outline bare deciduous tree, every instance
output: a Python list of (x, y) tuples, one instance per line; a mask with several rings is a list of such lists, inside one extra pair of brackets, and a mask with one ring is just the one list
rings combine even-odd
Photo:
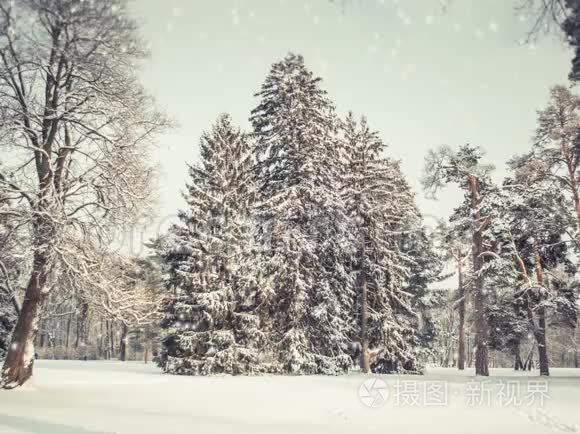
[(25, 292), (20, 315), (12, 337), (12, 343), (3, 368), (0, 384), (5, 388), (18, 387), (31, 376), (34, 357), (33, 343), (42, 306), (54, 284), (63, 278), (90, 280), (89, 276), (99, 269), (107, 243), (111, 241), (109, 228), (133, 221), (140, 216), (149, 199), (154, 172), (148, 161), (148, 151), (153, 139), (167, 124), (165, 117), (155, 110), (151, 98), (145, 94), (136, 77), (136, 64), (146, 53), (137, 36), (134, 22), (128, 18), (124, 0), (83, 1), (75, 0), (23, 0), (16, 2), (0, 0), (0, 149), (10, 155), (0, 171), (0, 188), (26, 207), (15, 218), (28, 226), (31, 234), (32, 270)]

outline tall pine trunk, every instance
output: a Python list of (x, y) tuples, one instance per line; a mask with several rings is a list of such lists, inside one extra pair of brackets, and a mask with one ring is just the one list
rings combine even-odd
[(459, 370), (464, 370), (465, 368), (466, 345), (465, 326), (466, 302), (466, 293), (463, 282), (462, 258), (461, 253), (458, 262), (458, 276), (459, 302), (458, 306), (459, 322), (458, 326), (459, 330), (458, 337), (458, 358), (457, 365)]
[(20, 314), (12, 335), (11, 343), (3, 367), (0, 379), (0, 387), (8, 390), (22, 385), (32, 376), (35, 352), (34, 347), (34, 342), (38, 329), (38, 325), (41, 308), (46, 297), (43, 291), (47, 281), (49, 271), (48, 258), (38, 249), (34, 254), (32, 275), (26, 288)]
[[(538, 326), (536, 327), (534, 332), (538, 346), (538, 352), (540, 372), (540, 376), (549, 376), (549, 362), (547, 345), (546, 326), (546, 310), (544, 306), (540, 305), (537, 310), (538, 320)], [(535, 258), (535, 266), (536, 276), (539, 286), (544, 287), (541, 259), (538, 253), (536, 251)]]
[(485, 311), (486, 303), (485, 305), (484, 281), (482, 273), (483, 263), (482, 255), (483, 251), (483, 237), (482, 233), (484, 224), (481, 220), (481, 215), (479, 208), (481, 202), (479, 188), (479, 183), (476, 177), (470, 175), (468, 179), (469, 183), (472, 201), (473, 219), (474, 230), (472, 241), (472, 253), (473, 269), (475, 277), (474, 294), (475, 328), (475, 361), (476, 375), (489, 376), (488, 348), (489, 328)]
[(571, 190), (577, 221), (577, 226), (580, 230), (580, 196), (578, 192), (578, 179), (574, 168), (574, 164), (571, 158), (567, 158), (566, 161), (568, 180)]
[(538, 352), (540, 372), (540, 376), (549, 376), (549, 361), (547, 345), (546, 328), (546, 313), (544, 307), (538, 307), (538, 332), (536, 338), (538, 345)]

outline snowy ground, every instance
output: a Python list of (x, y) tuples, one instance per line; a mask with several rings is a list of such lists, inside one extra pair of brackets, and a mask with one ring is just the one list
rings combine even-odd
[(455, 369), (432, 369), (424, 376), (380, 376), (385, 383), (375, 383), (369, 395), (361, 386), (368, 378), (358, 374), (340, 377), (181, 377), (162, 375), (155, 366), (138, 363), (64, 361), (37, 361), (34, 378), (30, 385), (17, 391), (0, 391), (0, 434), (21, 434), (25, 433), (60, 434), (133, 433), (145, 434), (196, 433), (274, 434), (281, 433), (317, 434), (324, 433), (428, 433), (432, 434), (499, 433), (559, 433), (580, 432), (580, 370), (553, 369), (553, 377), (544, 382), (534, 375), (517, 375), (510, 370), (492, 370), (492, 377), (485, 383), (475, 382), (470, 371), (460, 374)]

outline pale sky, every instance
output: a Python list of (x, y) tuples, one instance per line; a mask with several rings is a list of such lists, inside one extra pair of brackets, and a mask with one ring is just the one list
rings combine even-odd
[(159, 218), (173, 215), (183, 204), (180, 193), (187, 178), (186, 163), (196, 160), (200, 134), (223, 112), (229, 112), (235, 121), (247, 129), (250, 110), (258, 104), (253, 95), (260, 87), (272, 64), (290, 51), (303, 55), (308, 66), (324, 80), (323, 84), (342, 115), (350, 110), (367, 116), (371, 125), (389, 145), (388, 155), (401, 160), (404, 172), (415, 191), (422, 213), (444, 218), (462, 200), (456, 191), (448, 190), (438, 202), (425, 199), (418, 182), (427, 149), (443, 144), (458, 145), (468, 142), (483, 146), (488, 152), (488, 160), (497, 165), (501, 176), (507, 158), (529, 149), (537, 111), (547, 102), (549, 86), (566, 82), (572, 53), (557, 37), (543, 37), (535, 44), (523, 44), (531, 22), (514, 11), (516, 0), (274, 0), (133, 0), (132, 9), (153, 52), (142, 71), (143, 83), (180, 127), (160, 139), (160, 147), (156, 154), (161, 170)]

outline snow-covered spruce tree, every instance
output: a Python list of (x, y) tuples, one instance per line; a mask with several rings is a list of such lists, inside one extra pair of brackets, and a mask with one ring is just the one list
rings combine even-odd
[(258, 288), (244, 275), (248, 270), (243, 267), (244, 255), (251, 253), (248, 249), (251, 235), (248, 214), (248, 198), (252, 190), (251, 171), (253, 166), (247, 138), (231, 121), (228, 115), (221, 115), (210, 132), (202, 136), (200, 146), (200, 163), (190, 166), (190, 178), (185, 195), (188, 207), (179, 213), (180, 221), (160, 243), (159, 252), (167, 268), (167, 288), (169, 292), (161, 325), (164, 330), (163, 347), (160, 363), (165, 371), (173, 374), (206, 375), (220, 373), (242, 374), (260, 371), (260, 348), (261, 334), (256, 309), (259, 302), (256, 292)]
[(351, 297), (344, 255), (350, 244), (346, 240), (346, 220), (339, 195), (339, 177), (342, 171), (333, 105), (320, 85), (320, 79), (307, 69), (301, 56), (289, 53), (283, 60), (274, 64), (261, 89), (256, 95), (261, 100), (251, 116), (256, 144), (258, 195), (255, 210), (259, 244), (262, 251), (263, 269), (269, 280), (269, 304), (273, 347), (281, 372), (308, 374), (320, 373), (331, 374), (343, 372), (351, 362), (347, 354)]
[(412, 326), (415, 331), (416, 343), (413, 350), (415, 362), (414, 370), (418, 371), (422, 369), (422, 365), (433, 356), (434, 346), (436, 342), (437, 326), (433, 313), (444, 301), (438, 292), (431, 285), (450, 276), (443, 274), (444, 256), (437, 249), (432, 235), (426, 227), (422, 216), (417, 208), (418, 218), (411, 218), (407, 221), (401, 234), (403, 240), (401, 245), (405, 256), (410, 260), (408, 273), (409, 277), (407, 283), (402, 289), (411, 296), (410, 303), (413, 310), (417, 313), (417, 317), (409, 317), (412, 321)]
[(472, 291), (476, 333), (475, 340), (475, 359), (476, 375), (489, 376), (488, 359), (489, 327), (486, 316), (487, 292), (485, 285), (485, 254), (488, 249), (484, 242), (484, 233), (490, 222), (490, 209), (485, 209), (481, 206), (485, 197), (486, 190), (491, 184), (489, 177), (491, 166), (481, 164), (482, 150), (467, 144), (455, 151), (448, 147), (443, 146), (434, 151), (430, 151), (426, 159), (425, 170), (422, 182), (427, 192), (434, 194), (447, 183), (455, 183), (465, 191), (466, 204), (461, 208), (465, 211), (458, 216), (466, 221), (466, 227), (470, 227), (473, 278)]
[[(353, 227), (355, 252), (351, 265), (354, 276), (356, 293), (355, 312), (358, 327), (356, 335), (360, 341), (362, 349), (360, 362), (362, 371), (387, 372), (405, 368), (410, 369), (414, 362), (413, 346), (417, 343), (414, 331), (417, 325), (417, 315), (412, 308), (412, 295), (421, 296), (423, 282), (411, 281), (411, 272), (415, 271), (418, 280), (421, 265), (410, 256), (412, 243), (416, 241), (415, 237), (419, 216), (411, 193), (396, 163), (382, 156), (385, 146), (376, 133), (370, 129), (364, 116), (358, 124), (351, 112), (342, 125), (346, 165), (342, 195), (349, 217), (354, 223)], [(411, 294), (408, 290), (411, 284), (416, 294)], [(404, 251), (405, 244), (408, 250)]]

